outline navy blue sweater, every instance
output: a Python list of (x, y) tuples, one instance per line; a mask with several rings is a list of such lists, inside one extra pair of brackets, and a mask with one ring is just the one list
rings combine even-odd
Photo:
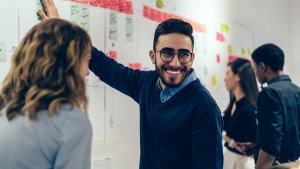
[(92, 51), (92, 56), (89, 67), (100, 79), (114, 88), (134, 99), (140, 105), (140, 145), (141, 149), (140, 156), (140, 169), (223, 169), (223, 163), (222, 140), (221, 136), (222, 126), (222, 119), (220, 111), (217, 105), (207, 90), (201, 84), (199, 80), (195, 80), (164, 103), (160, 102), (160, 89), (157, 88), (156, 83), (159, 77), (156, 71), (143, 71), (133, 70), (122, 65), (109, 58), (103, 53), (94, 48)]

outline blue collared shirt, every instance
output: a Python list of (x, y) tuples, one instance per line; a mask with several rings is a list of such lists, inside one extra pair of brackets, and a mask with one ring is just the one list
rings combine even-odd
[(158, 80), (156, 84), (157, 84), (157, 86), (161, 91), (160, 98), (161, 102), (164, 102), (171, 98), (173, 96), (185, 87), (192, 82), (197, 79), (197, 78), (196, 74), (194, 70), (192, 70), (192, 72), (186, 77), (182, 83), (182, 84), (177, 87), (173, 87), (171, 88), (167, 86), (166, 86), (164, 90), (161, 87), (159, 83), (160, 81), (160, 77)]
[(0, 116), (0, 168), (3, 169), (60, 169), (91, 169), (91, 152), (92, 130), (90, 122), (86, 113), (84, 113), (80, 108), (63, 105), (58, 109), (57, 114), (50, 117), (47, 110), (39, 111), (37, 114), (37, 120), (33, 121), (25, 116), (17, 115), (13, 120), (8, 121), (4, 115)]

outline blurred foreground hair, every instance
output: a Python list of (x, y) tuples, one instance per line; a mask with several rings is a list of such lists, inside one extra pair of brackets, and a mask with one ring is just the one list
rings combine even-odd
[(87, 103), (86, 89), (84, 79), (81, 74), (81, 65), (85, 57), (88, 57), (91, 50), (91, 41), (88, 35), (82, 28), (62, 19), (48, 19), (34, 26), (25, 36), (14, 53), (12, 58), (12, 62), (10, 70), (3, 83), (0, 93), (0, 111), (4, 111), (9, 121), (18, 115), (26, 115), (32, 120), (36, 118), (36, 113), (40, 110), (48, 109), (50, 116), (56, 114), (58, 109), (61, 104), (68, 104), (79, 107), (86, 111)]

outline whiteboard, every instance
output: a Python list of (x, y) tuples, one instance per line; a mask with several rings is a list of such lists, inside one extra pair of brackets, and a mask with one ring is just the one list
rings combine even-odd
[(11, 63), (10, 60), (14, 50), (19, 42), (19, 23), (18, 16), (19, 18), (18, 12), (18, 1), (14, 0), (10, 0), (12, 1), (0, 1), (0, 19), (1, 23), (0, 32), (0, 79), (1, 82), (5, 77), (9, 69)]
[[(190, 4), (179, 0), (159, 0), (163, 4), (158, 4), (156, 0), (141, 0), (131, 1), (133, 14), (117, 11), (101, 5), (96, 6), (91, 4), (59, 0), (55, 0), (61, 18), (71, 21), (83, 27), (90, 35), (94, 46), (106, 53), (119, 62), (127, 66), (143, 70), (153, 70), (155, 66), (151, 63), (149, 52), (152, 48), (154, 31), (159, 23), (158, 19), (166, 15), (184, 19), (192, 23), (205, 26), (205, 31), (194, 31), (195, 43), (194, 50), (196, 57), (193, 66), (201, 82), (205, 85), (217, 102), (221, 110), (225, 109), (230, 100), (223, 81), (227, 63), (231, 57), (239, 57), (250, 58), (250, 54), (253, 49), (253, 30), (252, 26), (219, 14), (223, 4), (215, 3), (218, 1), (198, 0), (191, 0)], [(117, 169), (122, 168), (127, 169), (138, 168), (139, 152), (139, 106), (130, 98), (106, 85), (91, 72), (86, 82), (89, 101), (88, 113), (93, 129), (93, 160), (95, 169), (101, 164), (107, 168)], [(10, 58), (20, 40), (33, 25), (39, 22), (35, 12), (39, 5), (37, 0), (0, 0), (0, 19), (4, 26), (0, 26), (0, 81), (4, 78), (10, 66)], [(145, 7), (150, 10), (150, 16), (145, 17)], [(114, 0), (100, 2), (123, 2)], [(195, 11), (200, 14), (195, 16)]]

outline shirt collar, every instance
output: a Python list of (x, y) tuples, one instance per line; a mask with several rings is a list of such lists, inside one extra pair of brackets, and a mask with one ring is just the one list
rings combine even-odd
[(268, 85), (274, 83), (281, 81), (291, 81), (290, 77), (287, 75), (281, 75), (279, 76), (278, 76), (267, 82)]
[(167, 85), (163, 91), (162, 89), (159, 82), (160, 82), (160, 77), (156, 83), (157, 87), (162, 91), (160, 92), (169, 92), (172, 96), (174, 95), (186, 86), (192, 82), (197, 79), (197, 77), (195, 72), (192, 68), (191, 72), (192, 71), (184, 80), (179, 86), (175, 87), (168, 87)]

